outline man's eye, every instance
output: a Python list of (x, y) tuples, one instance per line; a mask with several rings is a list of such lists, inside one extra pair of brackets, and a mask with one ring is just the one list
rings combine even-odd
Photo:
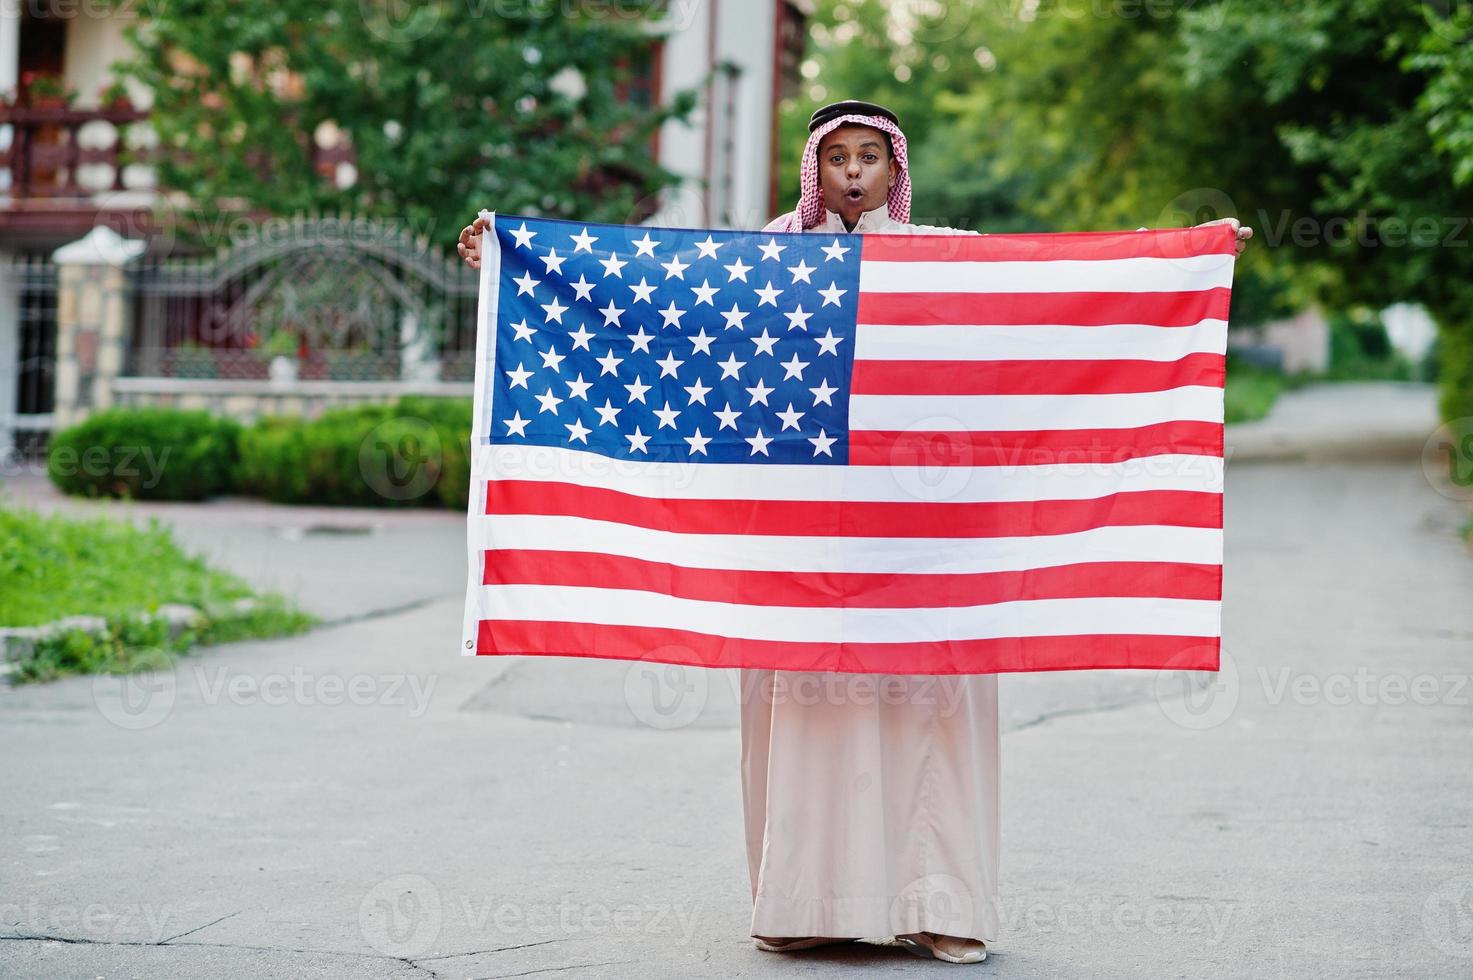
[(874, 162), (877, 158), (874, 154), (868, 154), (865, 159), (869, 162)]

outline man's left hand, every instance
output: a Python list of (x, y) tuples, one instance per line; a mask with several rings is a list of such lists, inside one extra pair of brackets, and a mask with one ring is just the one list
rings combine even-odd
[(1206, 227), (1221, 224), (1230, 224), (1236, 232), (1236, 255), (1242, 255), (1245, 249), (1247, 241), (1253, 237), (1253, 228), (1242, 226), (1237, 218), (1228, 217), (1202, 223), (1193, 227)]
[[(1235, 249), (1236, 255), (1241, 255), (1245, 251), (1247, 241), (1253, 237), (1253, 228), (1241, 225), (1238, 219), (1229, 217), (1201, 223), (1192, 227), (1206, 227), (1226, 223), (1231, 225), (1236, 233)], [(1147, 227), (1143, 226), (1136, 231), (1149, 230)]]

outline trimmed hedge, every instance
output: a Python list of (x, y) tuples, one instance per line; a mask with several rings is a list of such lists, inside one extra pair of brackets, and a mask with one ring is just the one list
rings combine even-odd
[(472, 409), (470, 400), (411, 396), (390, 404), (363, 405), (330, 410), (312, 422), (292, 417), (267, 417), (241, 435), (238, 480), (242, 491), (280, 502), (372, 506), (466, 506), (469, 477), (469, 451)]
[(65, 493), (196, 500), (221, 492), (255, 494), (277, 502), (361, 506), (443, 506), (461, 509), (467, 506), (472, 400), (409, 395), (395, 402), (335, 408), (310, 421), (290, 416), (267, 416), (248, 427), (205, 412), (160, 408), (118, 409), (102, 412), (55, 435), (48, 467), (52, 479)]
[(141, 408), (115, 408), (102, 411), (54, 435), (48, 457), (48, 475), (55, 485), (68, 494), (168, 500), (197, 500), (231, 489), (241, 425), (232, 419), (215, 416), (204, 410), (189, 411), (149, 407)]
[(1440, 390), (1439, 407), (1442, 418), (1447, 421), (1473, 417), (1473, 325), (1460, 323), (1455, 325), (1445, 325), (1438, 338), (1439, 351), (1438, 380)]

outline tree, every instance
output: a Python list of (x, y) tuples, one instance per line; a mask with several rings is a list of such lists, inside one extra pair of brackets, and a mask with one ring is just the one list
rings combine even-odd
[[(610, 221), (638, 220), (655, 192), (674, 178), (650, 153), (650, 136), (663, 121), (688, 115), (695, 97), (685, 92), (668, 108), (641, 104), (627, 94), (654, 38), (649, 21), (626, 4), (566, 13), (549, 1), (507, 5), (371, 0), (178, 0), (153, 7), (130, 32), (136, 55), (121, 68), (153, 89), (152, 121), (163, 149), (157, 165), (161, 185), (186, 196), (206, 226), (222, 214), (250, 208), (276, 214), (347, 211), (395, 220), (434, 240), (448, 242), (479, 207)], [(351, 144), (356, 179), (342, 187), (314, 146), (336, 131)]]
[(955, 0), (943, 9), (911, 0), (933, 43), (908, 46), (866, 2), (831, 0), (817, 11), (827, 33), (818, 32), (808, 75), (835, 97), (873, 93), (905, 100), (918, 212), (952, 224), (997, 231), (1181, 226), (1232, 214), (1255, 228), (1255, 241), (1238, 265), (1233, 307), (1234, 325), (1257, 322), (1317, 302), (1332, 309), (1408, 300), (1424, 302), (1440, 324), (1442, 411), (1448, 417), (1473, 416), (1473, 123), (1473, 8), (1455, 0), (1188, 0)]
[[(1441, 325), (1442, 411), (1449, 417), (1473, 415), (1473, 235), (1466, 218), (1473, 213), (1473, 76), (1469, 76), (1473, 13), (1400, 0), (1247, 0), (1180, 5), (1116, 4), (1134, 15), (1090, 16), (1083, 0), (1038, 5), (1036, 17), (999, 21), (997, 76), (961, 106), (960, 127), (984, 118), (1002, 125), (1010, 140), (998, 148), (998, 168), (1028, 180), (1024, 198), (1045, 213), (1089, 225), (1123, 225), (1141, 213), (1162, 216), (1151, 224), (1185, 224), (1231, 213), (1256, 228), (1256, 239), (1240, 267), (1240, 282), (1258, 280), (1250, 301), (1285, 308), (1315, 301), (1331, 308), (1409, 300), (1424, 302)], [(1241, 294), (1234, 292), (1234, 319), (1239, 318)]]

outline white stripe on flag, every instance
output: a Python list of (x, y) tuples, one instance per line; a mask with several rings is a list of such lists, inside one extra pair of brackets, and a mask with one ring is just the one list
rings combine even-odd
[(985, 538), (911, 538), (685, 534), (578, 517), (494, 514), (472, 521), (467, 533), (475, 549), (577, 550), (615, 555), (696, 568), (766, 571), (887, 573), (942, 572), (952, 574), (1022, 570), (1088, 562), (1174, 562), (1217, 565), (1223, 560), (1221, 529), (1147, 525), (1105, 527), (1064, 534)]
[(475, 478), (567, 483), (648, 497), (684, 500), (737, 499), (856, 502), (934, 502), (955, 503), (1091, 499), (1119, 492), (1182, 490), (1221, 493), (1223, 485), (1222, 457), (1190, 454), (1162, 454), (1110, 463), (1066, 462), (1047, 464), (973, 467), (853, 466), (670, 462), (644, 462), (616, 459), (585, 451), (552, 446), (496, 445), (477, 455)]
[(1191, 385), (1163, 391), (1098, 395), (853, 395), (850, 402), (850, 430), (1013, 431), (1130, 428), (1175, 421), (1221, 422), (1223, 418), (1223, 388)]
[(901, 325), (861, 324), (857, 330), (855, 358), (873, 360), (1109, 360), (1123, 359), (1173, 361), (1194, 353), (1222, 353), (1226, 342), (1227, 322), (1219, 319), (1204, 319), (1194, 326), (1171, 327), (1137, 324), (1090, 326), (1060, 325)]
[(985, 639), (1003, 637), (1125, 633), (1153, 635), (1217, 636), (1220, 631), (1220, 604), (1216, 601), (1154, 598), (1088, 598), (1022, 600), (967, 607), (927, 608), (785, 607), (755, 606), (681, 598), (645, 591), (566, 586), (494, 585), (481, 587), (482, 609), (486, 618), (582, 623), (684, 630), (743, 639), (807, 642), (859, 641), (877, 643)]
[(898, 262), (863, 260), (860, 267), (860, 292), (893, 293), (939, 292), (944, 293), (1162, 292), (1196, 291), (1232, 285), (1233, 261), (1227, 256), (1213, 254), (1176, 258), (1141, 257), (1105, 260)]

